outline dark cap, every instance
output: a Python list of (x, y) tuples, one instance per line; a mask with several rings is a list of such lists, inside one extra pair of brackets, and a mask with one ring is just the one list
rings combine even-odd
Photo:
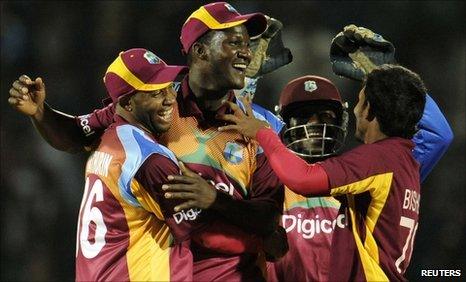
[(265, 16), (260, 13), (254, 13), (242, 15), (234, 8), (229, 4), (225, 2), (214, 2), (201, 7), (190, 15), (182, 27), (180, 39), (184, 53), (188, 53), (191, 46), (195, 42), (205, 33), (210, 30), (220, 30), (225, 29), (243, 24), (246, 26), (250, 37), (253, 37), (259, 35), (265, 31), (267, 27), (267, 21)]
[(311, 75), (301, 77), (297, 78), (289, 82), (284, 88), (281, 93), (279, 103), (280, 109), (292, 103), (297, 102), (303, 102), (313, 100), (328, 100), (343, 103), (339, 92), (335, 85), (329, 80), (325, 78)]
[(180, 73), (188, 71), (186, 66), (176, 66), (168, 65), (151, 51), (141, 48), (135, 48), (120, 53), (119, 55), (108, 68), (104, 78), (104, 82), (109, 95), (113, 102), (117, 102), (120, 97), (138, 91), (150, 91), (159, 90), (168, 87), (176, 78)]

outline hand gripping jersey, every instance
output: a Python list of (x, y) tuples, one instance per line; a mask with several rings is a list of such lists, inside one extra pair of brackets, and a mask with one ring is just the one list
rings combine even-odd
[[(276, 205), (279, 212), (282, 208), (283, 189), (279, 189), (281, 185), (269, 166), (257, 142), (246, 140), (242, 135), (235, 132), (221, 132), (217, 130), (218, 124), (206, 119), (195, 103), (195, 97), (190, 91), (185, 80), (182, 85), (182, 93), (177, 96), (178, 107), (175, 107), (172, 124), (169, 130), (161, 137), (160, 142), (167, 145), (170, 150), (193, 171), (201, 173), (203, 178), (213, 183), (217, 189), (236, 199), (258, 199), (266, 201), (273, 201)], [(257, 281), (263, 279), (260, 270), (256, 265), (256, 254), (245, 254), (233, 256), (219, 255), (203, 248), (194, 247), (193, 252), (195, 263), (194, 281), (210, 281), (215, 280), (224, 281), (253, 280)], [(256, 112), (256, 116), (265, 120), (266, 119)], [(234, 213), (238, 211), (230, 211)]]
[(147, 134), (139, 129), (120, 120), (117, 124), (112, 124), (103, 135), (99, 147), (92, 153), (87, 162), (85, 188), (79, 216), (77, 235), (76, 274), (77, 281), (185, 281), (192, 281), (192, 256), (184, 241), (173, 244), (175, 234), (180, 238), (187, 237), (190, 229), (189, 224), (176, 224), (176, 216), (171, 214), (172, 208), (164, 203), (161, 191), (156, 191), (161, 187), (148, 187), (143, 185), (148, 181), (140, 176), (136, 176), (142, 165), (155, 161), (159, 165), (166, 164), (167, 175), (177, 173), (176, 157), (168, 149), (157, 143)]
[[(288, 232), (290, 250), (287, 255), (274, 265), (268, 264), (269, 279), (283, 281), (291, 281), (285, 278), (293, 274), (300, 275), (298, 280), (297, 276), (295, 281), (325, 281), (329, 279), (320, 278), (327, 273), (328, 266), (324, 266), (325, 262), (324, 258), (329, 256), (323, 256), (323, 250), (326, 249), (330, 253), (330, 243), (324, 246), (325, 241), (319, 241), (323, 236), (315, 236), (305, 241), (309, 244), (308, 252), (305, 251), (301, 252), (294, 246), (295, 242), (300, 247), (304, 241), (301, 233), (297, 232), (297, 225), (296, 228)], [(450, 126), (434, 100), (428, 94), (423, 116), (418, 125), (420, 129), (413, 139), (415, 146), (413, 154), (420, 164), (422, 180), (424, 180), (428, 173), (444, 153), (453, 139), (453, 135)], [(112, 120), (114, 109), (113, 104), (103, 109), (94, 111), (92, 114), (83, 116), (77, 118), (77, 123), (83, 129), (83, 134), (92, 136), (106, 128)], [(315, 219), (318, 213), (321, 222), (325, 219), (333, 221), (337, 218), (336, 207), (332, 208), (326, 205), (327, 201), (323, 200), (318, 202), (322, 204), (323, 212), (314, 212), (310, 210), (306, 219), (310, 220)], [(293, 201), (303, 201), (298, 199), (298, 195), (286, 189), (285, 193), (285, 197), (284, 215), (298, 215), (300, 212), (299, 208), (294, 208)], [(253, 110), (259, 113), (267, 119), (277, 133), (280, 132), (283, 125), (274, 115), (269, 112), (264, 113), (264, 109), (253, 103)], [(314, 267), (314, 261), (303, 258), (301, 261), (293, 260), (291, 253), (309, 254), (315, 249), (317, 253), (312, 253), (312, 257), (318, 256), (323, 258), (318, 260), (320, 267)], [(301, 211), (302, 217), (301, 223), (305, 222), (304, 214)], [(315, 206), (313, 200), (312, 208), (322, 209), (318, 206)], [(284, 265), (297, 265), (289, 268)], [(304, 272), (299, 270), (304, 268), (308, 269)], [(342, 224), (347, 221), (342, 217)], [(331, 236), (325, 233), (319, 233), (322, 235)], [(282, 277), (282, 273), (286, 273), (286, 277)], [(286, 222), (291, 223), (291, 218)], [(308, 265), (302, 268), (301, 265)]]

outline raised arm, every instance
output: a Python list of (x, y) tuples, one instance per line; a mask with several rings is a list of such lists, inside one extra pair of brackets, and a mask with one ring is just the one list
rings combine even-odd
[[(367, 73), (369, 73), (377, 66), (387, 63), (395, 64), (395, 48), (392, 43), (386, 40), (380, 35), (366, 28), (353, 25), (349, 25), (333, 39), (330, 50), (330, 57), (334, 73), (357, 81), (362, 81)], [(418, 124), (419, 131), (412, 139), (415, 144), (413, 155), (420, 164), (421, 182), (425, 179), (438, 161), (443, 155), (453, 140), (453, 133), (446, 119), (433, 99), (427, 94), (425, 108), (422, 118)]]
[(427, 176), (446, 151), (453, 140), (453, 133), (447, 120), (433, 99), (428, 94), (426, 97), (426, 102), (423, 115), (418, 124), (419, 131), (416, 134), (412, 139), (415, 144), (415, 147), (413, 151), (413, 155), (420, 164), (421, 181), (424, 181)]
[(44, 139), (55, 149), (72, 153), (82, 151), (99, 136), (86, 134), (84, 125), (81, 129), (80, 124), (81, 120), (75, 117), (53, 109), (45, 102), (46, 92), (45, 85), (40, 76), (34, 80), (30, 79), (27, 75), (22, 75), (12, 85), (9, 92), (10, 95), (8, 101), (11, 106), (19, 112), (29, 117), (37, 130)]

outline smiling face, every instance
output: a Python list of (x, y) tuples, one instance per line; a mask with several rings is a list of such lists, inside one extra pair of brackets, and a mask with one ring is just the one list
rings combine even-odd
[(248, 33), (244, 25), (239, 25), (225, 30), (213, 31), (214, 33), (207, 48), (207, 58), (209, 67), (205, 70), (207, 74), (211, 76), (210, 83), (212, 83), (214, 89), (221, 90), (240, 89), (244, 87), (245, 71), (251, 60), (251, 52), (249, 48), (249, 43), (250, 41)]
[(176, 93), (171, 85), (160, 90), (158, 90), (147, 92), (138, 92), (130, 97), (130, 106), (132, 110), (132, 114), (136, 121), (146, 128), (148, 130), (155, 134), (163, 133), (169, 129), (171, 124), (173, 112), (173, 107), (176, 100)]

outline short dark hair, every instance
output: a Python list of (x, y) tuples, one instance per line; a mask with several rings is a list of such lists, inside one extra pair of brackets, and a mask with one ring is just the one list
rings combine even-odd
[(200, 43), (205, 45), (209, 45), (212, 39), (214, 34), (215, 34), (214, 30), (209, 30), (195, 41), (191, 46), (187, 54), (187, 65), (190, 66), (192, 62), (193, 58), (193, 50), (192, 46), (196, 43)]
[(380, 130), (386, 135), (391, 137), (412, 138), (417, 130), (416, 126), (423, 114), (426, 98), (427, 90), (419, 75), (404, 67), (397, 65), (383, 65), (370, 72), (364, 82), (366, 100), (370, 105), (369, 118), (376, 117), (380, 126)]

